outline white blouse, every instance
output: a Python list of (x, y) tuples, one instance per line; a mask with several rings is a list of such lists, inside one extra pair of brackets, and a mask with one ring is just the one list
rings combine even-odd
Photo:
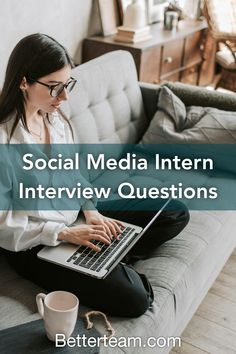
[[(62, 211), (58, 210), (36, 210), (30, 211), (4, 210), (0, 212), (0, 247), (13, 251), (19, 251), (29, 249), (38, 245), (56, 246), (61, 242), (57, 240), (59, 232), (63, 230), (66, 226), (73, 224), (76, 220), (78, 216), (79, 210)], [(49, 116), (49, 122), (45, 118), (45, 123), (49, 132), (51, 144), (55, 143), (60, 144), (69, 143), (73, 143), (71, 132), (67, 122), (62, 118), (57, 111)], [(35, 144), (36, 142), (31, 134), (26, 130), (21, 122), (18, 123), (11, 139), (10, 134), (14, 119), (12, 119), (6, 123), (0, 125), (0, 144)], [(5, 166), (1, 178), (0, 183), (4, 184), (4, 190), (8, 190), (12, 189), (12, 182), (7, 174)], [(6, 161), (6, 164), (12, 163)]]

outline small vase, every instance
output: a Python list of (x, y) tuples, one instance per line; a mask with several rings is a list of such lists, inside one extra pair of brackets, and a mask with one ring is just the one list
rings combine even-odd
[(123, 26), (128, 28), (137, 29), (145, 27), (147, 23), (146, 20), (146, 16), (145, 5), (143, 0), (134, 0), (132, 4), (129, 5), (126, 9), (124, 17)]

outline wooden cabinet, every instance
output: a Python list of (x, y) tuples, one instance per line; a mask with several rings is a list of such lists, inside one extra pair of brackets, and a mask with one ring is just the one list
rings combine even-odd
[(165, 44), (162, 49), (161, 66), (161, 76), (165, 76), (167, 74), (179, 69), (181, 67), (182, 59), (183, 48), (184, 44), (184, 40), (182, 39), (178, 39), (177, 41), (171, 42)]
[(138, 71), (140, 81), (158, 83), (160, 75), (160, 65), (161, 47), (156, 47), (143, 52), (143, 55), (141, 55), (141, 60), (140, 65), (138, 68), (136, 64), (136, 66)]
[(198, 84), (199, 73), (199, 69), (198, 65), (196, 65), (191, 67), (187, 69), (186, 69), (181, 72), (181, 76), (180, 81), (184, 83), (189, 84), (195, 85)]
[(198, 32), (192, 34), (185, 38), (185, 44), (183, 62), (183, 66), (188, 67), (186, 66), (191, 66), (198, 63), (202, 61), (202, 51), (204, 44), (203, 45), (204, 39), (204, 34), (206, 34), (202, 31), (198, 31)]
[(151, 26), (152, 39), (134, 44), (128, 43), (115, 42), (115, 36), (102, 37), (102, 36), (91, 37), (84, 40), (83, 47), (82, 61), (84, 62), (111, 51), (120, 49), (127, 50), (131, 53), (134, 59), (137, 70), (139, 80), (144, 82), (157, 83), (165, 81), (180, 81), (185, 83), (206, 85), (212, 82), (214, 73), (214, 53), (206, 53), (206, 46), (208, 34), (207, 25), (205, 21), (184, 20), (179, 22), (178, 29), (176, 32), (163, 30), (163, 25), (159, 23)]

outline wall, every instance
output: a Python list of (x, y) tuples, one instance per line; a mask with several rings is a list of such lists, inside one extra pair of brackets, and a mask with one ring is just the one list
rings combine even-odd
[(83, 38), (90, 36), (101, 31), (97, 4), (97, 0), (1, 0), (0, 5), (0, 87), (2, 87), (6, 67), (9, 56), (16, 43), (23, 37), (29, 34), (37, 32), (42, 32), (52, 36), (64, 45), (68, 50), (70, 54), (74, 59), (76, 63), (79, 63), (81, 58), (81, 46)]

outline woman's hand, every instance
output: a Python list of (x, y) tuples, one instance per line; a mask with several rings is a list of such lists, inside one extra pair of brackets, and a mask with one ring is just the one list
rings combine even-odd
[(83, 212), (86, 220), (86, 224), (91, 225), (98, 225), (102, 226), (105, 232), (109, 237), (110, 240), (114, 237), (118, 237), (118, 235), (122, 232), (122, 228), (125, 226), (120, 221), (112, 219), (112, 220), (104, 216), (96, 210), (87, 210)]
[(94, 250), (94, 251), (99, 252), (101, 249), (97, 246), (92, 243), (93, 240), (97, 240), (104, 243), (105, 244), (109, 245), (111, 243), (110, 238), (104, 230), (104, 229), (103, 225), (97, 224), (93, 225), (81, 224), (83, 225), (79, 225), (65, 228), (65, 229), (58, 234), (58, 240), (78, 245), (82, 245), (87, 246)]

